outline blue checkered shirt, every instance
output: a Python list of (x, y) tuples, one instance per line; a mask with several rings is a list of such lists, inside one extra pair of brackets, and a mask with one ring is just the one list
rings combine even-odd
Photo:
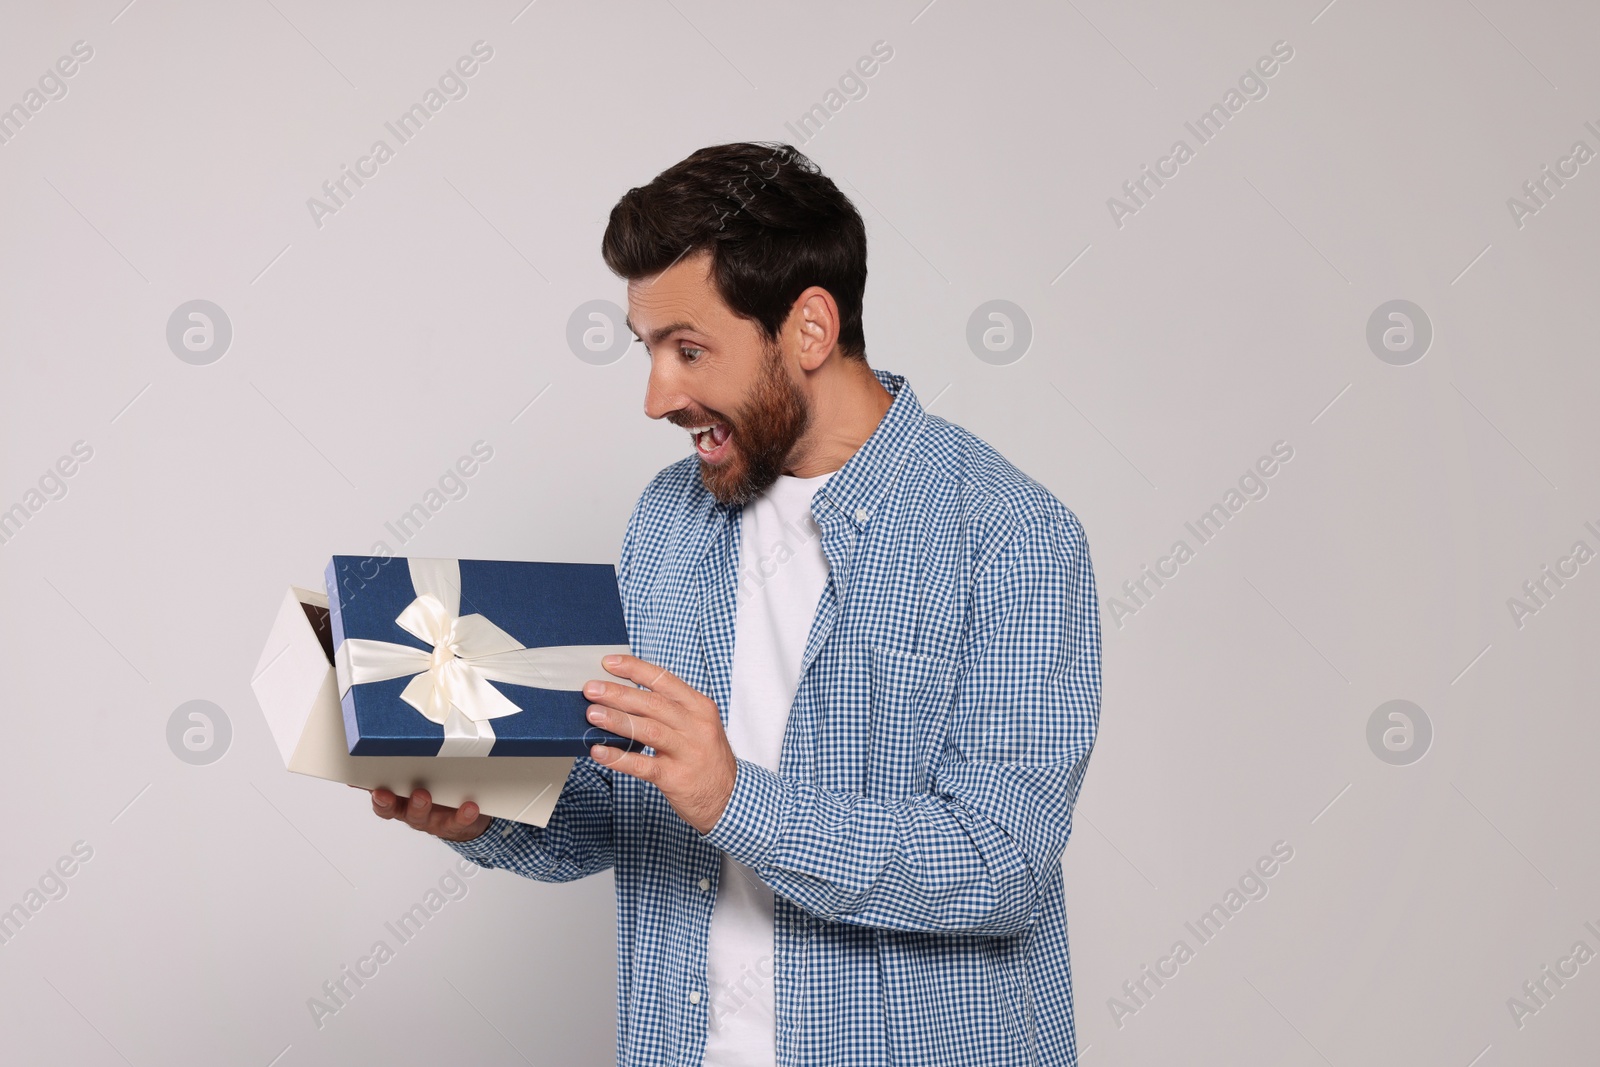
[[(1101, 647), (1095, 585), (1085, 533), (1073, 512), (976, 436), (924, 410), (903, 377), (876, 370), (894, 402), (867, 442), (815, 495), (812, 506), (831, 571), (811, 628), (776, 772), (740, 758), (732, 797), (718, 823), (703, 836), (677, 816), (657, 788), (579, 757), (544, 829), (498, 819), (478, 839), (451, 845), (474, 862), (546, 881), (567, 881), (612, 868), (616, 895), (618, 1063), (627, 1066), (700, 1064), (708, 1027), (707, 941), (723, 851), (753, 869), (775, 891), (774, 981), (777, 1062), (782, 1065), (1053, 1065), (1077, 1064), (1061, 858), (1098, 725)], [(618, 570), (632, 650), (713, 698), (728, 721), (742, 509), (719, 504), (704, 487), (692, 454), (657, 474), (631, 513)]]

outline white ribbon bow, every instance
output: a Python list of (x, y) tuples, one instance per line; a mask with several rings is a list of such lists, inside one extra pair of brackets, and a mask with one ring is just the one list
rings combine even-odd
[(362, 639), (346, 639), (337, 651), (336, 668), (342, 697), (354, 685), (415, 675), (400, 697), (431, 721), (444, 727), (445, 738), (437, 756), (488, 756), (496, 737), (489, 720), (523, 710), (488, 683), (492, 681), (553, 690), (578, 690), (601, 670), (599, 659), (605, 655), (630, 653), (627, 645), (568, 645), (529, 649), (481, 614), (460, 615), (460, 568), (457, 560), (408, 558), (410, 577), (416, 597), (394, 621), (403, 629), (432, 646), (431, 652), (400, 644)]

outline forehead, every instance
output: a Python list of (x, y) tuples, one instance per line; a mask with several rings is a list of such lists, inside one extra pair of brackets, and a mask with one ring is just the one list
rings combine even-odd
[(705, 326), (714, 324), (730, 313), (710, 277), (711, 255), (710, 251), (700, 251), (682, 258), (659, 274), (629, 281), (627, 285), (628, 323), (635, 332), (645, 337), (644, 332), (670, 322), (687, 320)]

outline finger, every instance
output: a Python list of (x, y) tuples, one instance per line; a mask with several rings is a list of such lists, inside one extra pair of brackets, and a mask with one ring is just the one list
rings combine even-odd
[(639, 745), (654, 748), (658, 751), (669, 751), (674, 747), (672, 740), (678, 733), (657, 720), (645, 717), (639, 717), (597, 704), (590, 706), (587, 717), (591, 724), (633, 741)]
[(607, 673), (624, 678), (648, 689), (680, 702), (698, 694), (693, 688), (664, 668), (630, 655), (618, 655), (603, 657), (602, 664)]
[(639, 753), (624, 752), (608, 746), (594, 745), (591, 749), (590, 756), (599, 762), (645, 782), (657, 783), (662, 766), (656, 758)]
[(659, 719), (670, 724), (676, 724), (685, 713), (685, 709), (667, 695), (629, 686), (595, 680), (591, 680), (586, 683), (583, 691), (585, 696), (596, 703), (614, 709), (647, 718)]
[[(445, 840), (459, 840), (462, 836), (462, 832), (470, 827), (480, 816), (475, 804), (468, 803), (456, 808), (437, 805), (433, 806), (426, 832)], [(466, 812), (470, 808), (470, 815)]]
[(402, 816), (404, 812), (405, 804), (391, 791), (385, 788), (380, 788), (372, 791), (372, 804), (374, 812), (382, 818), (391, 819)]
[(409, 825), (418, 830), (425, 830), (432, 807), (431, 796), (426, 790), (418, 789), (411, 794), (404, 816)]

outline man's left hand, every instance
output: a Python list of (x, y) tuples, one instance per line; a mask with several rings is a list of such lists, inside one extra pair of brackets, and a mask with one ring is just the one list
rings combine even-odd
[(606, 656), (602, 662), (608, 673), (635, 683), (639, 688), (594, 680), (587, 682), (583, 691), (591, 702), (587, 715), (590, 723), (654, 749), (654, 756), (603, 745), (591, 745), (591, 755), (597, 762), (656, 786), (681, 817), (703, 835), (719, 820), (732, 794), (737, 771), (736, 758), (727, 739), (716, 703), (664, 669), (633, 656)]

